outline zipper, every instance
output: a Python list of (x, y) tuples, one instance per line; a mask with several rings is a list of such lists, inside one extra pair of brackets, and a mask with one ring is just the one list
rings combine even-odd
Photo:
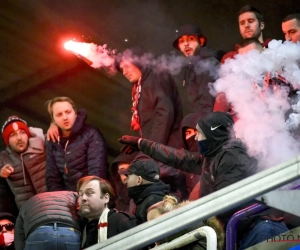
[(67, 175), (68, 175), (67, 161), (66, 158), (66, 151), (69, 141), (70, 140), (68, 140), (65, 145), (64, 150), (64, 164), (65, 162), (64, 166), (64, 170)]

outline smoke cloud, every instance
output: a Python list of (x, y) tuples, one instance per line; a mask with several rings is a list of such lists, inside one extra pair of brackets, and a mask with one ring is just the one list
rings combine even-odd
[(289, 94), (289, 86), (280, 85), (266, 87), (265, 81), (265, 77), (269, 72), (270, 78), (282, 76), (292, 85), (294, 89), (299, 89), (300, 85), (300, 72), (299, 68), (300, 50), (300, 44), (272, 40), (269, 44), (269, 48), (260, 53), (254, 50), (242, 55), (236, 55), (235, 59), (229, 59), (221, 66), (220, 73), (220, 77), (214, 84), (214, 88), (216, 92), (225, 92), (228, 100), (233, 106), (236, 113), (239, 118), (234, 126), (235, 134), (248, 146), (249, 154), (255, 157), (259, 160), (259, 165), (260, 169), (271, 167), (290, 159), (299, 155), (300, 151), (300, 143), (296, 140), (300, 135), (297, 130), (300, 120), (300, 109), (299, 94)]

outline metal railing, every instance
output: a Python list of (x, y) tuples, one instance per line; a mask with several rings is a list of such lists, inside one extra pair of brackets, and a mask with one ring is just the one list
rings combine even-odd
[(193, 225), (199, 221), (204, 220), (212, 216), (219, 214), (237, 206), (252, 200), (258, 196), (284, 185), (300, 177), (300, 156), (286, 162), (258, 173), (254, 175), (211, 194), (180, 208), (170, 212), (154, 220), (145, 223), (120, 234), (113, 237), (103, 242), (85, 249), (91, 250), (106, 249), (137, 249), (148, 245), (152, 243), (182, 230)]
[(151, 248), (151, 250), (169, 250), (176, 249), (201, 239), (202, 236), (207, 238), (206, 239), (206, 249), (209, 250), (217, 250), (217, 236), (215, 230), (208, 226), (204, 226), (183, 235), (171, 241), (160, 245), (154, 248)]

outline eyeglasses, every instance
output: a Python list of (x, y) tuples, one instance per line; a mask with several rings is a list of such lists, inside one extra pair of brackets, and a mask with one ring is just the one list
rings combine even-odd
[(4, 226), (6, 228), (6, 230), (11, 231), (14, 229), (14, 224), (13, 223), (10, 223), (6, 224), (0, 225), (0, 231), (4, 230), (3, 229)]

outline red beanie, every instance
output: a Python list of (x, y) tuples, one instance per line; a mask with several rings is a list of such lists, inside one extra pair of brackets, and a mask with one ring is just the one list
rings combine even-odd
[(31, 136), (29, 129), (26, 122), (17, 116), (10, 116), (5, 122), (2, 127), (2, 134), (5, 144), (8, 145), (9, 143), (9, 138), (11, 133), (15, 131), (20, 129), (25, 131), (25, 132), (28, 136), (29, 139)]

